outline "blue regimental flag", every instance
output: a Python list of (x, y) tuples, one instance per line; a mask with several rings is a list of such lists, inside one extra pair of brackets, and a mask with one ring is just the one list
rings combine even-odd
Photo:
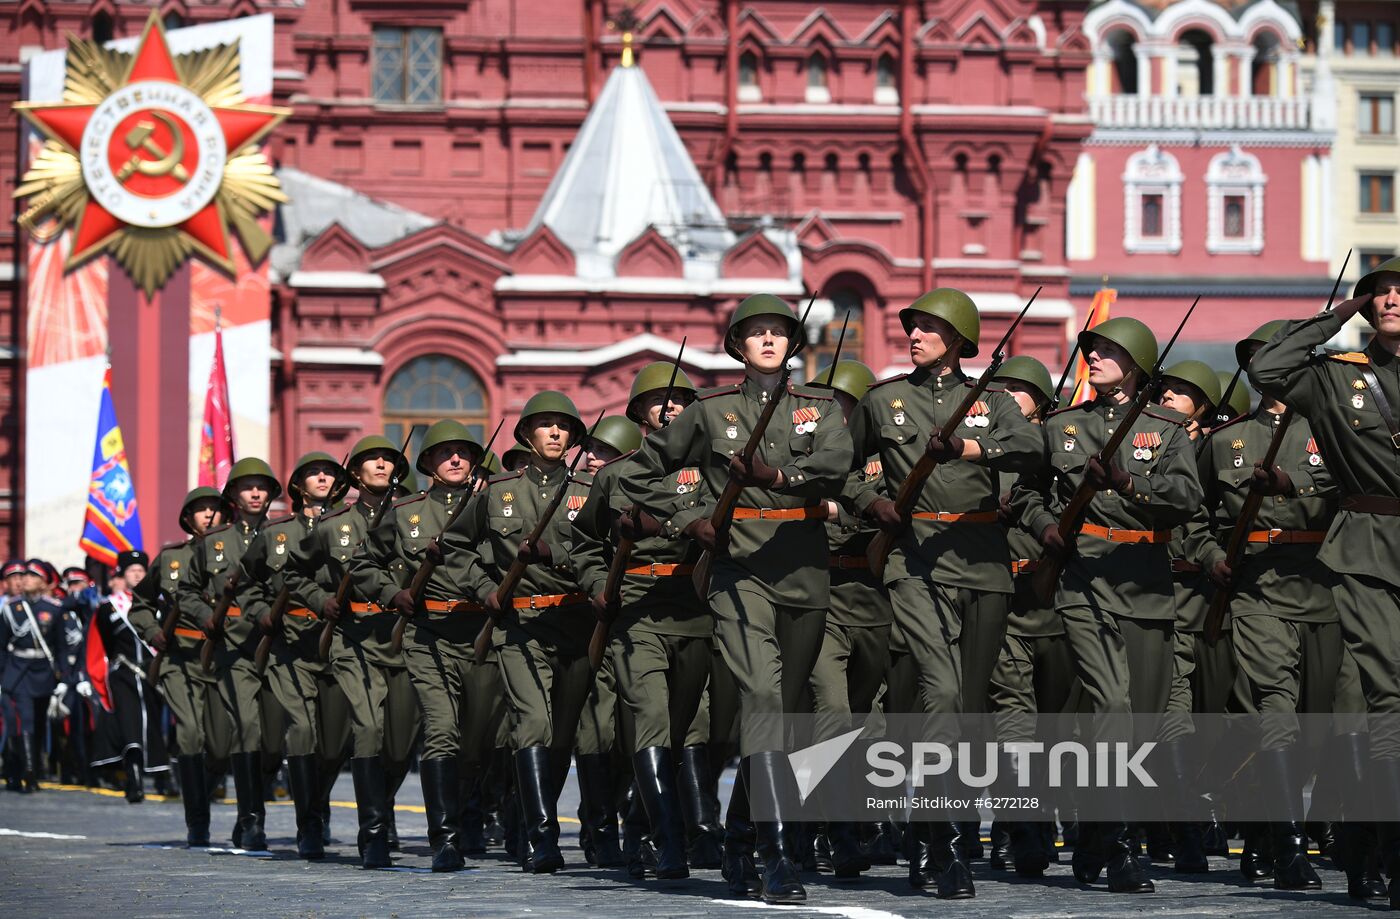
[(120, 552), (142, 548), (143, 541), (135, 491), (113, 402), (111, 390), (111, 371), (108, 367), (104, 377), (85, 523), (80, 545), (88, 555), (112, 566)]

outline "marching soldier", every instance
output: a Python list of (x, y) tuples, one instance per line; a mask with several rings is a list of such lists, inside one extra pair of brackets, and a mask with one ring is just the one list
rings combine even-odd
[(43, 774), (43, 742), (49, 702), (52, 697), (61, 697), (67, 693), (66, 671), (60, 670), (64, 626), (61, 605), (47, 594), (45, 566), (36, 558), (23, 565), (20, 594), (10, 596), (0, 613), (0, 697), (3, 701), (6, 725), (16, 732), (9, 737), (20, 765), (18, 777), (12, 779), (10, 788), (28, 793), (39, 789), (39, 781)]
[[(829, 391), (789, 383), (777, 393), (786, 360), (805, 345), (805, 331), (786, 302), (761, 293), (745, 299), (734, 313), (724, 339), (725, 352), (745, 365), (744, 382), (705, 391), (666, 428), (649, 436), (636, 456), (636, 473), (621, 482), (625, 498), (664, 522), (662, 533), (671, 538), (682, 532), (713, 554), (707, 599), (715, 617), (715, 636), (739, 689), (741, 780), (731, 800), (724, 873), (736, 895), (761, 892), (767, 902), (802, 902), (806, 896), (794, 860), (798, 854), (778, 811), (778, 801), (795, 800), (795, 779), (778, 737), (759, 735), (750, 717), (796, 711), (822, 644), (829, 591), (823, 500), (840, 492), (851, 466), (851, 443)], [(668, 518), (676, 475), (689, 468), (699, 468), (707, 493), (719, 495), (731, 479), (742, 489), (725, 544), (717, 547), (715, 529), (708, 517)], [(762, 437), (762, 449), (746, 462), (741, 451), (770, 397), (780, 400)], [(755, 802), (778, 818), (749, 824), (749, 803)], [(761, 882), (749, 853), (753, 832), (764, 867)]]
[[(1140, 414), (1116, 455), (1103, 464), (1098, 457), (1157, 361), (1158, 345), (1145, 324), (1122, 316), (1102, 323), (1079, 338), (1095, 400), (1048, 415), (1043, 427), (1050, 467), (1018, 482), (1012, 493), (1021, 525), (1039, 537), (1046, 553), (1064, 560), (1055, 599), (1091, 710), (1097, 715), (1164, 712), (1171, 688), (1175, 607), (1169, 549), (1171, 528), (1185, 523), (1202, 500), (1193, 451), (1181, 414), (1153, 405)], [(1074, 856), (1074, 876), (1083, 884), (1093, 883), (1107, 866), (1109, 889), (1114, 892), (1147, 892), (1155, 889), (1133, 854), (1125, 821), (1117, 819), (1094, 827), (1082, 824)], [(1070, 553), (1059, 531), (1059, 515), (1083, 482), (1095, 489), (1081, 531)], [(1101, 719), (1094, 740), (1110, 742), (1111, 725)]]
[[(319, 612), (292, 602), (292, 583), (285, 577), (298, 545), (311, 534), (322, 511), (339, 500), (348, 489), (341, 467), (329, 454), (317, 451), (299, 458), (286, 484), (294, 514), (264, 524), (242, 559), (245, 574), (237, 595), (244, 615), (257, 622), (260, 634), (272, 636), (271, 661), (266, 672), (267, 686), (286, 716), (285, 744), (288, 779), (296, 815), (298, 856), (305, 859), (324, 858), (324, 839), (329, 818), (328, 793), (343, 764), (343, 752), (349, 733), (347, 702), (328, 665), (319, 660)], [(281, 607), (281, 623), (273, 622), (274, 610)]]
[[(586, 429), (573, 402), (561, 393), (546, 390), (529, 398), (514, 431), (516, 440), (531, 449), (530, 463), (521, 469), (493, 477), (467, 508), (461, 526), (446, 536), (444, 548), (462, 556), (464, 572), (456, 583), (465, 594), (478, 598), (498, 617), (502, 611), (499, 593), (513, 558), (527, 565), (507, 601), (510, 606), (494, 639), (512, 726), (517, 793), (527, 833), (521, 841), (522, 866), (527, 873), (553, 873), (565, 865), (558, 846), (557, 800), (574, 742), (581, 711), (589, 695), (592, 679), (586, 651), (593, 621), (588, 608), (589, 598), (578, 582), (578, 562), (574, 554), (572, 521), (587, 503), (588, 486), (567, 474), (563, 460), (569, 449), (582, 444)], [(565, 497), (536, 543), (526, 540), (561, 487)]]
[(328, 664), (348, 704), (353, 747), (351, 763), (359, 823), (357, 842), (364, 869), (391, 867), (390, 836), (393, 800), (406, 774), (419, 726), (419, 710), (401, 652), (392, 650), (392, 632), (398, 617), (350, 586), (343, 609), (336, 597), (342, 583), (360, 555), (368, 533), (392, 514), (379, 515), (379, 508), (393, 482), (403, 480), (409, 472), (407, 458), (386, 438), (372, 434), (355, 443), (347, 463), (348, 475), (360, 495), (354, 504), (323, 515), (295, 548), (292, 563), (282, 570), (296, 602), (319, 615), (333, 632)]
[[(1287, 404), (1309, 421), (1313, 438), (1339, 490), (1340, 508), (1319, 550), (1318, 560), (1339, 576), (1333, 593), (1344, 641), (1357, 666), (1368, 713), (1387, 716), (1372, 726), (1367, 781), (1350, 783), (1347, 814), (1365, 812), (1368, 800), (1400, 801), (1400, 732), (1395, 716), (1400, 713), (1400, 680), (1394, 664), (1400, 657), (1400, 632), (1393, 625), (1400, 612), (1400, 524), (1400, 419), (1400, 259), (1391, 259), (1357, 281), (1352, 298), (1331, 311), (1288, 323), (1256, 353), (1248, 368), (1251, 381), (1266, 395)], [(1345, 322), (1360, 312), (1376, 331), (1368, 347), (1360, 352), (1314, 354), (1314, 350), (1337, 334)], [(1379, 823), (1381, 854), (1389, 881), (1390, 908), (1400, 910), (1400, 823)]]
[[(363, 597), (410, 619), (404, 631), (402, 653), (419, 706), (423, 727), (423, 744), (419, 763), (434, 871), (449, 872), (463, 869), (465, 843), (462, 836), (462, 789), (471, 786), (494, 737), (502, 709), (500, 681), (493, 666), (475, 664), (471, 645), (485, 619), (482, 607), (459, 587), (469, 564), (466, 554), (438, 545), (445, 532), (466, 522), (457, 518), (466, 512), (474, 467), (482, 459), (483, 449), (460, 422), (442, 419), (425, 431), (415, 468), (433, 482), (429, 490), (395, 502), (388, 513), (393, 517), (368, 531), (365, 555), (353, 564), (355, 587)], [(409, 588), (419, 569), (430, 558), (438, 562), (419, 599)]]
[[(656, 876), (662, 880), (688, 877), (685, 808), (689, 808), (692, 826), (704, 823), (699, 789), (682, 799), (676, 784), (677, 770), (672, 751), (686, 746), (686, 731), (697, 715), (709, 676), (711, 623), (707, 609), (697, 598), (689, 577), (699, 552), (688, 540), (665, 537), (660, 520), (647, 512), (633, 509), (622, 494), (620, 482), (635, 471), (631, 460), (642, 441), (636, 426), (651, 437), (695, 399), (696, 389), (685, 373), (669, 363), (657, 362), (642, 368), (633, 382), (626, 411), (632, 427), (629, 448), (597, 470), (587, 501), (575, 521), (576, 543), (585, 547), (580, 579), (601, 621), (615, 615), (604, 665), (616, 672), (617, 693), (632, 716), (634, 738), (631, 760), (641, 803), (657, 844)], [(705, 515), (709, 505), (698, 467), (679, 470), (667, 482), (674, 496), (672, 520), (693, 520)], [(618, 609), (613, 609), (605, 592), (614, 532), (634, 543), (619, 587)], [(603, 436), (604, 418), (592, 436), (596, 440)]]
[[(1008, 394), (988, 391), (946, 441), (940, 433), (974, 383), (961, 371), (960, 360), (977, 355), (981, 323), (974, 303), (964, 292), (942, 287), (920, 297), (900, 313), (916, 370), (873, 385), (852, 416), (851, 434), (858, 456), (880, 456), (885, 477), (885, 493), (866, 491), (858, 502), (858, 511), (898, 538), (883, 572), (897, 624), (914, 664), (924, 713), (946, 715), (964, 711), (986, 711), (989, 680), (1004, 636), (1012, 586), (1005, 531), (998, 524), (1002, 476), (1033, 466), (1041, 457), (1038, 435)], [(934, 821), (915, 821), (916, 857), (910, 868), (910, 884), (921, 889), (933, 881), (939, 898), (968, 898), (976, 894), (966, 862), (963, 835), (978, 843), (977, 822), (959, 825), (951, 814)], [(919, 496), (912, 520), (906, 520), (891, 498), (924, 452), (940, 463)], [(948, 792), (947, 787), (930, 789), (935, 796)]]
[[(187, 844), (192, 847), (209, 846), (210, 773), (222, 773), (232, 746), (231, 724), (217, 701), (216, 678), (203, 670), (198, 655), (205, 637), (193, 608), (174, 603), (181, 580), (189, 576), (196, 543), (207, 532), (222, 525), (225, 514), (232, 510), (224, 497), (214, 488), (206, 486), (189, 491), (182, 503), (179, 524), (190, 538), (163, 546), (149, 572), (133, 592), (133, 604), (129, 619), (144, 641), (162, 655), (158, 675), (159, 687), (174, 716), (176, 759), (187, 830)], [(166, 616), (178, 616), (168, 639), (163, 628)]]
[(182, 613), (191, 612), (210, 641), (216, 642), (211, 659), (221, 705), (232, 723), (231, 761), (237, 800), (237, 817), (232, 836), (234, 846), (253, 851), (266, 851), (262, 750), (263, 730), (261, 689), (263, 684), (252, 659), (260, 633), (236, 603), (229, 602), (224, 623), (214, 623), (215, 608), (234, 595), (243, 576), (240, 562), (265, 520), (271, 502), (281, 494), (281, 487), (267, 462), (256, 458), (244, 458), (233, 465), (222, 493), (237, 513), (233, 521), (211, 529), (195, 542), (189, 577), (177, 580), (176, 600)]

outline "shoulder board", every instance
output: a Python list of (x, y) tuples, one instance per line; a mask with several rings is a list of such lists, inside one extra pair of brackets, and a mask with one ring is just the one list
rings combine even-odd
[(1083, 410), (1083, 404), (1077, 404), (1058, 409), (1047, 413), (1042, 417), (1049, 419), (1048, 418), (1073, 411)]
[(180, 539), (165, 544), (161, 546), (158, 552), (163, 552), (167, 550), (172, 550), (186, 547), (189, 543), (189, 539)]
[(1166, 421), (1183, 426), (1187, 421), (1187, 416), (1166, 407), (1154, 404), (1150, 404), (1143, 410), (1143, 414), (1156, 419)]
[(524, 473), (524, 469), (517, 469), (517, 470), (501, 473), (493, 476), (488, 479), (488, 485), (511, 480), (521, 477)]
[(1251, 414), (1245, 414), (1232, 419), (1211, 429), (1210, 436), (1212, 437), (1219, 432), (1253, 418)]
[(806, 384), (795, 384), (788, 382), (788, 393), (807, 399), (812, 399), (824, 401), (834, 401), (834, 390), (827, 388), (821, 388)]
[(211, 536), (231, 529), (233, 525), (232, 523), (226, 523), (206, 531), (202, 539), (206, 540)]
[(611, 465), (630, 458), (636, 454), (637, 450), (631, 450), (603, 463), (603, 467)]
[(714, 387), (699, 391), (696, 396), (696, 400), (702, 400), (725, 394), (739, 393), (740, 389), (739, 384), (731, 384), (727, 385)]
[(426, 496), (426, 492), (418, 492), (393, 502), (392, 507), (396, 508), (402, 506), (421, 500)]
[(876, 381), (870, 385), (868, 392), (887, 384), (898, 381), (903, 380), (910, 375), (907, 373), (901, 373), (885, 379)]
[(296, 514), (289, 514), (284, 516), (269, 520), (265, 522), (263, 529), (270, 527), (279, 525), (294, 521), (296, 518)]
[(1327, 359), (1347, 363), (1362, 365), (1369, 365), (1371, 362), (1369, 356), (1364, 352), (1355, 352), (1325, 351), (1323, 356)]
[(572, 483), (587, 486), (591, 485), (594, 479), (593, 474), (586, 472), (576, 472), (572, 478)]
[(345, 505), (323, 514), (318, 518), (318, 522), (328, 520), (343, 514), (349, 510), (353, 505)]

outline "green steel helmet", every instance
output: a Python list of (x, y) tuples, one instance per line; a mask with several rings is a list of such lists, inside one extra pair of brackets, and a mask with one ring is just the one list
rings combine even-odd
[[(1400, 274), (1400, 257), (1395, 257), (1384, 262), (1358, 280), (1353, 290), (1353, 297), (1364, 295), (1369, 296), (1374, 296), (1378, 276), (1384, 273)], [(1368, 304), (1361, 312), (1370, 323), (1374, 324), (1374, 308)]]
[(742, 362), (743, 358), (737, 342), (738, 329), (742, 322), (756, 316), (780, 316), (788, 320), (790, 327), (790, 335), (796, 335), (797, 341), (791, 346), (794, 354), (801, 351), (806, 344), (805, 329), (799, 328), (799, 319), (785, 301), (771, 294), (754, 294), (742, 301), (732, 316), (725, 335), (724, 344), (725, 351), (733, 358)]
[[(1241, 374), (1237, 379), (1234, 374), (1221, 371), (1217, 371), (1223, 399), (1225, 399), (1229, 417), (1234, 418), (1248, 413), (1251, 405), (1248, 385), (1245, 377)], [(1235, 384), (1231, 390), (1231, 381)]]
[(188, 492), (182, 503), (179, 519), (179, 524), (182, 530), (191, 535), (195, 535), (188, 518), (195, 504), (203, 500), (211, 499), (217, 502), (225, 517), (229, 516), (230, 509), (228, 500), (216, 489), (210, 486), (200, 486)]
[(1002, 364), (994, 378), (995, 380), (1016, 381), (1029, 385), (1038, 391), (1045, 400), (1054, 402), (1054, 386), (1048, 369), (1038, 359), (1025, 355), (1017, 355), (1009, 358)]
[(282, 488), (268, 463), (261, 459), (252, 457), (247, 457), (236, 462), (231, 469), (227, 480), (222, 492), (225, 499), (231, 503), (234, 501), (234, 483), (241, 478), (259, 476), (267, 478), (270, 482), (269, 491), (269, 502), (277, 499), (282, 493)]
[[(645, 421), (642, 407), (639, 403), (640, 398), (652, 392), (664, 392), (670, 382), (672, 390), (672, 399), (679, 403), (692, 401), (697, 391), (695, 386), (683, 370), (676, 369), (673, 383), (671, 378), (672, 370), (676, 368), (674, 362), (654, 362), (643, 367), (634, 379), (626, 408), (626, 417), (640, 425)], [(690, 393), (689, 398), (684, 399), (678, 398), (681, 393)]]
[(611, 415), (601, 418), (588, 438), (611, 447), (621, 455), (638, 449), (642, 441), (641, 434), (636, 423), (623, 416), (617, 415)]
[(336, 459), (323, 451), (314, 451), (304, 455), (297, 460), (287, 482), (286, 491), (295, 506), (300, 506), (305, 499), (301, 492), (299, 481), (305, 473), (307, 467), (319, 462), (327, 463), (337, 470), (338, 478), (333, 491), (329, 496), (329, 503), (333, 504), (339, 501), (349, 489), (350, 483)]
[(381, 435), (369, 435), (360, 439), (351, 450), (347, 465), (352, 476), (357, 476), (357, 470), (371, 452), (386, 451), (394, 457), (394, 471), (391, 476), (402, 482), (406, 479), (410, 470), (408, 461), (397, 446), (387, 438)]
[(533, 415), (547, 413), (556, 413), (564, 415), (569, 419), (570, 438), (569, 443), (570, 448), (580, 444), (587, 432), (586, 426), (578, 410), (572, 400), (562, 392), (551, 390), (544, 390), (534, 395), (526, 402), (513, 433), (517, 442), (528, 447), (528, 420)]
[(980, 318), (973, 300), (963, 291), (944, 287), (925, 293), (908, 306), (900, 311), (899, 317), (907, 335), (911, 332), (913, 316), (918, 313), (928, 314), (946, 321), (964, 341), (959, 354), (966, 358), (975, 357), (979, 350)]
[(483, 451), (482, 446), (474, 440), (469, 431), (461, 422), (451, 419), (445, 419), (436, 422), (428, 428), (423, 437), (414, 468), (424, 475), (432, 476), (433, 470), (424, 467), (427, 456), (434, 447), (450, 443), (463, 443), (467, 445), (473, 463), (478, 461)]
[(1174, 364), (1163, 371), (1162, 378), (1180, 380), (1195, 386), (1204, 396), (1212, 409), (1221, 402), (1222, 389), (1217, 372), (1206, 363), (1196, 360), (1185, 360)]
[(864, 364), (854, 360), (843, 360), (836, 363), (834, 367), (819, 372), (812, 384), (824, 387), (828, 386), (837, 391), (845, 393), (857, 401), (863, 398), (876, 379), (872, 370)]
[(1082, 353), (1087, 357), (1091, 349), (1092, 337), (1101, 337), (1124, 348), (1142, 373), (1150, 373), (1158, 358), (1158, 343), (1151, 331), (1143, 322), (1130, 317), (1119, 317), (1106, 320), (1079, 335), (1078, 340)]
[(1267, 343), (1286, 324), (1284, 320), (1272, 320), (1265, 323), (1248, 336), (1235, 344), (1235, 353), (1237, 364), (1243, 369), (1247, 369), (1250, 358), (1250, 346), (1256, 343)]
[(507, 449), (502, 455), (501, 462), (504, 471), (513, 471), (528, 463), (531, 453), (529, 449), (518, 446)]

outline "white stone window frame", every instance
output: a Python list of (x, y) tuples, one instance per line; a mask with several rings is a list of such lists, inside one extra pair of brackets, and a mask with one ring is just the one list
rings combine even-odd
[[(1230, 149), (1215, 156), (1209, 162), (1206, 175), (1208, 191), (1208, 222), (1207, 251), (1212, 254), (1259, 254), (1264, 249), (1264, 189), (1268, 178), (1263, 172), (1258, 158), (1241, 150), (1238, 145), (1232, 145)], [(1242, 196), (1245, 200), (1245, 234), (1240, 237), (1226, 237), (1225, 232), (1225, 199), (1230, 196)]]
[[(1129, 158), (1123, 175), (1125, 208), (1124, 221), (1124, 248), (1130, 254), (1178, 254), (1182, 247), (1181, 222), (1181, 192), (1184, 176), (1175, 157), (1153, 144)], [(1161, 237), (1146, 237), (1142, 235), (1141, 219), (1143, 195), (1161, 194), (1163, 202), (1162, 226), (1164, 231)]]

